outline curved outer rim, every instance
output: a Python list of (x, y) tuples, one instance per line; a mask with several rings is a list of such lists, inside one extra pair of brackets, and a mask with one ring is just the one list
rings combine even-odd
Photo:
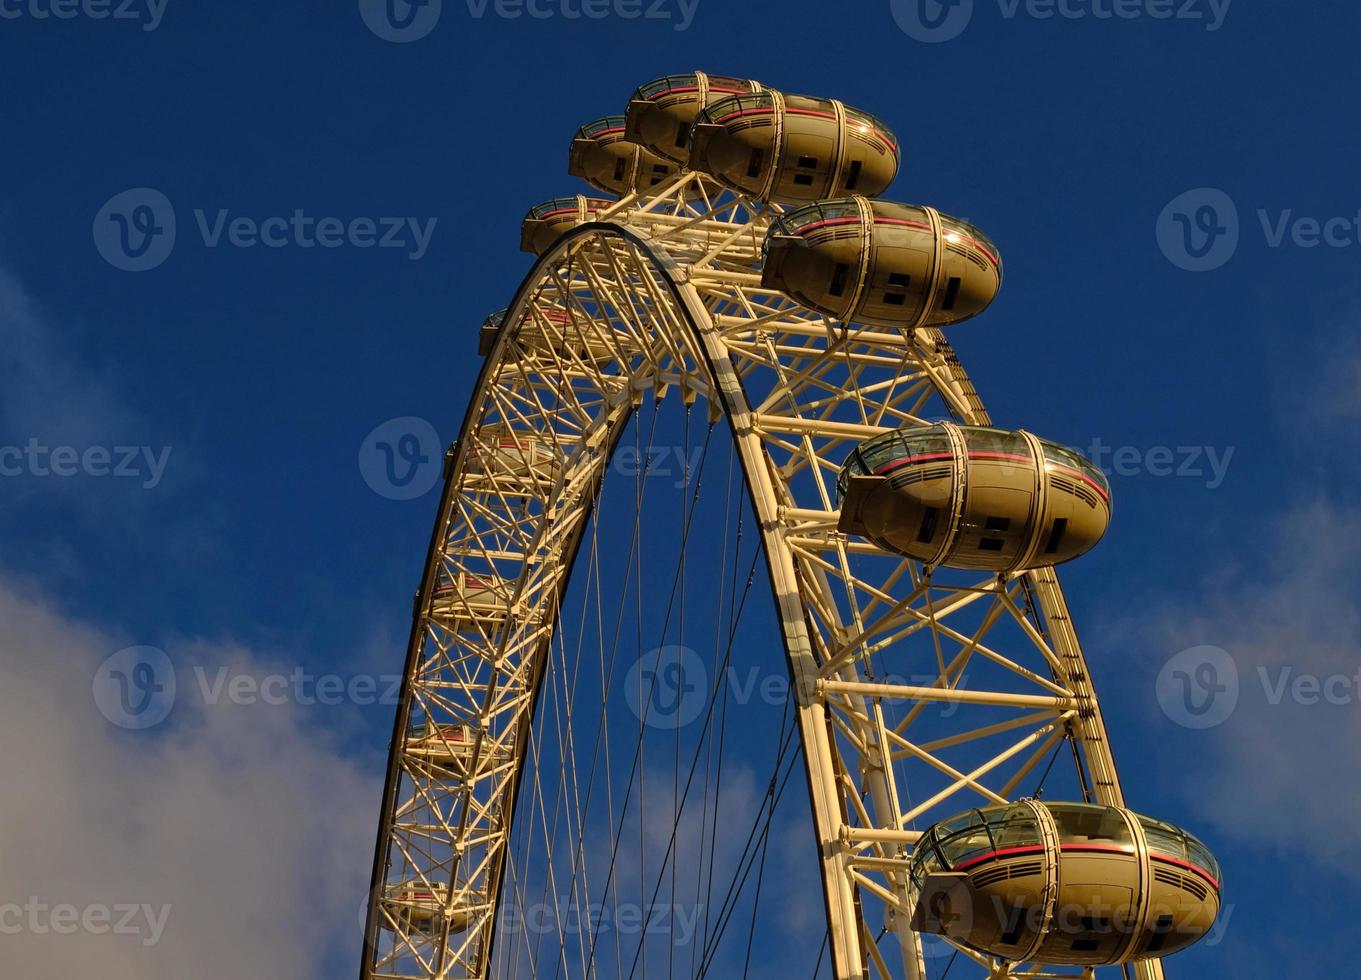
[[(762, 463), (762, 444), (750, 424), (750, 411), (743, 386), (694, 287), (679, 281), (677, 263), (630, 228), (607, 222), (587, 222), (565, 234), (538, 259), (520, 285), (506, 315), (512, 323), (542, 277), (578, 239), (596, 235), (614, 235), (626, 240), (653, 262), (682, 313), (692, 353), (708, 375), (741, 458), (749, 498), (760, 525), (768, 574), (797, 702), (807, 785), (819, 844), (839, 839), (842, 821), (824, 705), (816, 696), (818, 675), (790, 548), (780, 532), (783, 528), (769, 475)], [(363, 980), (370, 979), (370, 961), (380, 927), (378, 909), (387, 874), (388, 850), (401, 766), (399, 747), (410, 717), (413, 678), (422, 647), (424, 617), (417, 614), (412, 626), (387, 773), (365, 931)], [(858, 980), (865, 976), (858, 924), (860, 911), (839, 853), (823, 853), (820, 859), (835, 976)], [(440, 502), (440, 516), (428, 547), (420, 598), (423, 605), (432, 588), (452, 497), (466, 460), (469, 430), (485, 400), (487, 387), (508, 350), (509, 332), (503, 331), (481, 370), (462, 423), (458, 440), (446, 455), (446, 479)], [(510, 805), (512, 812), (524, 770), (525, 739), (522, 734), (516, 752), (520, 761)], [(497, 871), (495, 906), (499, 906), (505, 862)], [(533, 705), (538, 706), (541, 672), (534, 682)], [(571, 545), (570, 566), (580, 543), (579, 531)]]

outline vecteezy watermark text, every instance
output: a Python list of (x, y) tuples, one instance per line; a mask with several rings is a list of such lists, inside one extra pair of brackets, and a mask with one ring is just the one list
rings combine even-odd
[(384, 705), (395, 706), (399, 701), (402, 675), (379, 676), (360, 674), (347, 677), (336, 674), (316, 675), (299, 666), (288, 674), (258, 674), (234, 672), (229, 667), (220, 667), (211, 673), (200, 665), (192, 669), (198, 693), (205, 705), (215, 706), (225, 701), (238, 706), (295, 704), (306, 707), (319, 705), (331, 707), (347, 704), (362, 706)]
[(34, 21), (87, 19), (92, 20), (133, 21), (141, 24), (144, 32), (154, 31), (160, 26), (169, 0), (0, 0), (0, 20), (16, 20), (25, 19)]
[(33, 437), (23, 446), (0, 446), (0, 479), (25, 476), (68, 478), (83, 476), (98, 478), (139, 479), (144, 489), (153, 489), (159, 485), (166, 470), (173, 447), (127, 446), (91, 446), (80, 448), (68, 445), (49, 446)]
[[(342, 248), (398, 250), (413, 262), (426, 256), (438, 222), (437, 217), (363, 216), (345, 218), (313, 215), (298, 207), (289, 214), (260, 217), (235, 213), (231, 208), (193, 209), (194, 226), (204, 248), (273, 249), (330, 250)], [(96, 214), (92, 230), (94, 243), (101, 256), (117, 269), (135, 272), (147, 271), (162, 265), (174, 250), (180, 225), (175, 207), (164, 193), (152, 188), (133, 188), (111, 197)]]
[(687, 31), (693, 23), (701, 0), (465, 0), (469, 15), (476, 20), (481, 20), (490, 13), (501, 19), (518, 19), (524, 17), (537, 20), (559, 19), (570, 20), (603, 20), (612, 17), (627, 20), (674, 21), (674, 31)]
[[(1202, 24), (1207, 32), (1217, 32), (1223, 25), (1233, 0), (996, 0), (998, 11), (1003, 20), (1012, 21), (1023, 17), (1037, 21), (1060, 20), (1134, 21), (1138, 20), (1175, 21)], [(975, 10), (975, 0), (890, 0), (892, 16), (902, 31), (915, 40), (927, 43), (940, 43), (958, 38), (971, 23)]]
[[(687, 31), (694, 22), (701, 0), (464, 0), (468, 16), (478, 22), (491, 18), (512, 21), (525, 19), (539, 21), (558, 19), (569, 21), (615, 19), (670, 24), (676, 32)], [(427, 37), (438, 25), (443, 12), (444, 0), (359, 0), (360, 13), (364, 22), (376, 36), (394, 43), (409, 43)]]
[(1204, 480), (1207, 489), (1216, 489), (1222, 485), (1237, 447), (1191, 446), (1114, 447), (1106, 445), (1098, 436), (1083, 450), (1088, 459), (1109, 476), (1132, 477), (1144, 474), (1157, 478), (1169, 477)]
[(36, 897), (30, 897), (22, 903), (12, 902), (0, 903), (0, 935), (69, 936), (79, 934), (103, 936), (137, 937), (144, 947), (154, 947), (160, 942), (172, 911), (172, 906), (128, 903), (76, 905), (68, 903), (48, 903)]
[(419, 219), (412, 217), (359, 217), (347, 220), (335, 217), (314, 217), (297, 208), (289, 217), (277, 216), (259, 219), (248, 216), (234, 216), (226, 208), (217, 210), (211, 220), (203, 210), (193, 211), (205, 247), (216, 248), (224, 242), (234, 247), (247, 249), (259, 246), (277, 249), (293, 246), (305, 249), (318, 247), (331, 249), (347, 246), (358, 248), (405, 248), (411, 261), (418, 260), (426, 255), (438, 218)]
[(343, 705), (368, 706), (394, 706), (399, 702), (402, 680), (401, 674), (317, 674), (299, 665), (288, 673), (241, 670), (231, 666), (207, 667), (195, 666), (190, 670), (192, 685), (182, 685), (175, 667), (163, 650), (148, 646), (132, 646), (116, 652), (101, 664), (92, 680), (95, 705), (109, 722), (130, 731), (147, 730), (165, 722), (182, 696), (196, 696), (201, 705), (210, 708), (222, 705), (276, 707), (286, 705), (334, 707)]
[[(723, 668), (717, 685), (711, 685), (709, 667), (695, 650), (685, 646), (667, 645), (644, 653), (629, 669), (623, 682), (623, 694), (630, 711), (648, 726), (665, 730), (682, 728), (701, 719), (708, 709), (711, 697), (728, 698), (739, 707), (757, 703), (779, 707), (790, 701), (791, 683), (788, 674), (766, 671), (754, 665), (740, 669), (731, 665)], [(923, 674), (909, 677), (891, 675), (874, 678), (877, 683), (929, 688), (939, 682), (939, 674)], [(959, 710), (959, 702), (941, 701), (935, 706), (939, 717), (949, 718)], [(966, 686), (967, 676), (955, 679), (960, 686)]]
[[(365, 483), (377, 494), (391, 500), (412, 500), (426, 495), (439, 481), (445, 457), (438, 431), (427, 419), (405, 416), (387, 420), (370, 431), (361, 442), (358, 454), (358, 466)], [(622, 477), (669, 481), (677, 489), (688, 487), (698, 474), (704, 451), (702, 446), (656, 444), (641, 447), (629, 445), (620, 446), (610, 458), (608, 472)], [(534, 452), (531, 446), (538, 445), (545, 454), (560, 452), (562, 465), (571, 465), (582, 451), (579, 447), (550, 445), (548, 437), (538, 438), (525, 433), (525, 449), (507, 449), (504, 464), (508, 471), (513, 471), (524, 452)]]
[(500, 923), (503, 930), (512, 934), (519, 932), (533, 936), (554, 934), (592, 936), (613, 930), (622, 935), (670, 935), (672, 945), (680, 947), (687, 946), (693, 941), (704, 906), (663, 903), (640, 904), (631, 902), (582, 904), (572, 896), (561, 896), (557, 903), (534, 903), (523, 908), (508, 902), (500, 913)]

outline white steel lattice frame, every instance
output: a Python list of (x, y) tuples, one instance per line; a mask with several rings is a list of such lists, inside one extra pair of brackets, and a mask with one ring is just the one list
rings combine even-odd
[[(1125, 805), (1099, 706), (1057, 576), (1048, 568), (1001, 577), (933, 570), (836, 532), (835, 478), (845, 457), (860, 440), (900, 426), (925, 423), (930, 407), (966, 423), (988, 424), (987, 412), (944, 336), (937, 329), (894, 331), (833, 322), (760, 285), (761, 247), (772, 207), (726, 194), (711, 200), (708, 182), (684, 173), (646, 199), (631, 196), (559, 240), (526, 277), (479, 379), (460, 437), (446, 456), (446, 483), (416, 607), (379, 836), (362, 979), (488, 977), (518, 786), (529, 767), (530, 726), (562, 595), (613, 446), (646, 393), (706, 399), (711, 419), (727, 418), (759, 523), (791, 678), (810, 794), (827, 911), (832, 970), (837, 978), (924, 977), (921, 943), (909, 926), (906, 865), (922, 828), (969, 807), (1018, 799), (1024, 782), (1065, 740), (1071, 744), (1086, 796), (1097, 803)], [(473, 734), (470, 761), (454, 774), (415, 749), (412, 727), (467, 724)], [(550, 448), (564, 463), (531, 472), (469, 449), (507, 429)], [(963, 948), (990, 976), (1082, 976), (1092, 972), (1000, 963)], [(437, 581), (482, 578), (495, 598), (491, 603), (437, 598)], [(866, 918), (868, 908), (881, 908), (901, 951), (889, 965)], [(442, 903), (447, 914), (423, 919), (407, 901), (414, 888)], [(1162, 965), (1152, 960), (1133, 967), (1138, 980), (1162, 980)], [(919, 734), (924, 713), (943, 708), (935, 731)], [(1005, 623), (1013, 636), (1007, 651), (992, 639)]]

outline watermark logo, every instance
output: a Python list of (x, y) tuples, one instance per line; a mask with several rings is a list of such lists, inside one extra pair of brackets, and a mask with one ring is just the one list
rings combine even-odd
[(176, 242), (176, 212), (169, 199), (160, 191), (150, 188), (133, 188), (116, 195), (104, 204), (95, 217), (92, 230), (95, 246), (103, 258), (111, 265), (123, 271), (142, 272), (157, 268), (170, 256)]
[(1204, 187), (1186, 191), (1169, 202), (1157, 220), (1156, 235), (1159, 246), (1165, 257), (1176, 266), (1187, 271), (1202, 272), (1218, 269), (1228, 262), (1237, 251), (1240, 238), (1239, 214), (1234, 201), (1221, 189)]
[[(503, 903), (493, 916), (491, 912), (481, 913), (494, 920), (496, 934), (504, 936), (579, 936), (588, 938), (615, 931), (624, 936), (669, 937), (671, 945), (681, 947), (690, 946), (697, 937), (705, 904), (695, 904), (619, 901), (582, 903), (578, 896), (565, 894), (554, 897), (545, 893), (546, 901)], [(443, 883), (430, 882), (436, 887), (431, 890), (420, 877), (406, 883), (392, 883), (366, 896), (359, 906), (357, 919), (361, 933), (367, 928), (370, 907), (376, 897), (379, 908), (385, 905), (400, 920), (401, 895), (407, 890), (438, 895), (444, 889)], [(399, 902), (385, 903), (384, 895), (395, 895)], [(385, 921), (380, 911), (379, 922)]]
[(415, 417), (398, 417), (383, 423), (371, 431), (362, 442), (358, 456), (359, 469), (367, 485), (376, 493), (388, 499), (405, 501), (425, 496), (440, 479), (443, 456), (437, 431), (427, 420)]
[(103, 662), (94, 677), (93, 694), (96, 705), (105, 718), (113, 724), (128, 730), (145, 730), (163, 723), (174, 708), (177, 692), (177, 681), (172, 663), (162, 650), (148, 646), (134, 646), (118, 651)]
[[(271, 249), (332, 250), (340, 248), (402, 250), (410, 261), (418, 261), (427, 255), (439, 218), (391, 216), (345, 218), (313, 215), (298, 207), (291, 214), (259, 217), (235, 213), (230, 208), (193, 209), (193, 224), (203, 248)], [(175, 207), (161, 191), (150, 188), (136, 188), (116, 194), (98, 211), (93, 224), (93, 238), (97, 251), (114, 267), (124, 271), (145, 272), (163, 264), (176, 246), (177, 224)]]
[(891, 10), (893, 18), (903, 32), (913, 39), (925, 43), (940, 43), (952, 40), (962, 34), (972, 19), (974, 8), (974, 0), (891, 0)]
[(363, 21), (374, 34), (384, 40), (394, 43), (409, 43), (423, 39), (433, 31), (441, 19), (443, 0), (359, 0), (359, 9)]
[[(410, 500), (425, 496), (441, 478), (444, 455), (438, 432), (428, 420), (416, 417), (401, 417), (386, 421), (371, 431), (361, 443), (358, 458), (360, 471), (366, 483), (379, 495), (396, 500)], [(661, 444), (643, 447), (621, 446), (611, 455), (606, 472), (627, 479), (667, 480), (676, 490), (690, 486), (699, 473), (703, 458), (703, 447)], [(573, 444), (557, 445), (552, 435), (537, 436), (527, 431), (523, 435), (526, 453), (556, 456), (564, 466), (589, 465), (588, 455), (594, 451)], [(511, 449), (503, 462), (508, 467), (518, 466), (518, 453)], [(497, 454), (494, 446), (488, 449), (489, 456)]]
[[(489, 18), (512, 21), (526, 18), (539, 21), (558, 19), (570, 21), (616, 19), (631, 21), (640, 20), (669, 23), (676, 32), (688, 31), (694, 22), (701, 0), (464, 0), (469, 18), (480, 22)], [(365, 23), (376, 36), (393, 43), (408, 43), (429, 36), (441, 18), (442, 0), (359, 0), (360, 13)]]
[[(1023, 18), (1036, 21), (1061, 20), (1133, 21), (1138, 20), (1173, 20), (1202, 24), (1207, 32), (1217, 32), (1223, 25), (1233, 0), (997, 0), (998, 15), (1006, 22)], [(890, 0), (892, 15), (901, 30), (914, 40), (926, 43), (940, 43), (958, 38), (972, 22), (975, 0)]]
[[(1238, 206), (1224, 191), (1212, 188), (1198, 188), (1179, 195), (1165, 207), (1158, 219), (1156, 230), (1159, 247), (1171, 263), (1187, 271), (1200, 272), (1221, 268), (1237, 253), (1241, 238)], [(1353, 214), (1322, 217), (1298, 213), (1292, 208), (1275, 209), (1257, 208), (1253, 213), (1265, 247), (1273, 250), (1290, 247), (1308, 250), (1321, 247), (1344, 249), (1361, 247), (1361, 209)]]
[[(711, 680), (709, 666), (693, 649), (670, 644), (645, 653), (630, 669), (624, 681), (624, 696), (630, 711), (648, 726), (666, 730), (676, 730), (697, 721), (704, 715), (711, 697), (730, 700), (732, 704), (741, 707), (757, 704), (773, 707), (784, 707), (791, 700), (791, 681), (787, 672), (770, 670), (754, 665), (743, 668), (727, 665)], [(927, 687), (941, 683), (939, 675), (930, 673), (911, 676), (891, 674), (872, 678), (875, 682), (898, 686)], [(941, 701), (932, 708), (938, 717), (949, 718), (960, 708), (957, 702)], [(953, 681), (959, 688), (968, 689), (968, 675), (961, 675)]]
[(1324, 674), (1287, 664), (1257, 665), (1253, 673), (1241, 678), (1235, 659), (1224, 650), (1213, 646), (1198, 646), (1179, 653), (1165, 664), (1157, 679), (1157, 697), (1168, 717), (1178, 724), (1191, 729), (1211, 728), (1222, 724), (1232, 715), (1239, 703), (1241, 690), (1261, 688), (1261, 703), (1268, 708), (1291, 706), (1305, 708), (1354, 706), (1361, 702), (1361, 667), (1350, 673), (1335, 672)]
[(625, 679), (625, 699), (632, 713), (648, 726), (666, 730), (674, 730), (691, 724), (703, 713), (708, 702), (708, 672), (704, 662), (695, 651), (687, 647), (668, 645), (645, 653), (629, 670)]
[(144, 32), (153, 32), (160, 26), (169, 0), (0, 0), (0, 20), (14, 20), (25, 19), (37, 21), (77, 19), (127, 21), (140, 23)]
[(1165, 663), (1156, 680), (1156, 693), (1159, 704), (1169, 719), (1185, 728), (1200, 730), (1216, 727), (1224, 723), (1234, 712), (1240, 696), (1240, 679), (1237, 663), (1227, 651), (1216, 646), (1202, 645), (1183, 650)]
[(208, 709), (227, 705), (252, 708), (290, 706), (304, 707), (375, 706), (392, 707), (399, 703), (403, 674), (316, 674), (299, 665), (287, 673), (252, 672), (225, 665), (213, 669), (197, 664), (188, 673), (193, 679), (181, 686), (180, 678), (166, 654), (156, 647), (138, 646), (118, 651), (104, 662), (96, 672), (92, 689), (97, 707), (109, 722), (129, 730), (148, 730), (165, 722), (175, 705), (187, 698)]
[(334, 707), (348, 704), (359, 706), (394, 706), (398, 703), (403, 677), (397, 674), (378, 675), (358, 674), (348, 677), (332, 673), (316, 675), (299, 665), (289, 674), (276, 673), (260, 675), (234, 671), (227, 667), (220, 667), (211, 674), (203, 666), (194, 666), (193, 671), (198, 695), (206, 707), (215, 707), (225, 702), (237, 706), (278, 706), (289, 705)]
[(603, 20), (611, 17), (626, 20), (645, 20), (657, 22), (674, 22), (673, 29), (678, 32), (687, 31), (693, 24), (701, 0), (465, 0), (470, 16), (476, 20), (481, 20), (490, 12), (500, 19), (512, 20), (527, 16), (538, 21), (558, 18), (571, 21), (580, 19)]

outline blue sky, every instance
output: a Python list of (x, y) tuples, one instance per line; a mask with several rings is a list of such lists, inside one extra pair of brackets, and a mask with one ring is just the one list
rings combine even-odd
[[(138, 449), (126, 475), (45, 476), (27, 461), (0, 479), (0, 586), (15, 626), (3, 654), (12, 693), (49, 646), (98, 661), (129, 644), (347, 673), (395, 671), (437, 495), (397, 501), (373, 491), (356, 461), (367, 434), (393, 417), (426, 419), (442, 443), (453, 437), (477, 369), (476, 330), (486, 312), (504, 306), (531, 262), (518, 251), (518, 220), (531, 203), (582, 188), (565, 174), (566, 143), (579, 122), (622, 109), (637, 83), (696, 67), (844, 100), (886, 119), (905, 147), (905, 166), (890, 195), (973, 219), (1003, 250), (1007, 279), (994, 307), (950, 334), (996, 419), (1081, 448), (1111, 447), (1116, 521), (1101, 548), (1065, 572), (1133, 803), (1196, 828), (1220, 853), (1237, 906), (1221, 947), (1185, 954), (1204, 975), (1339, 974), (1351, 960), (1341, 908), (1361, 899), (1358, 686), (1332, 685), (1338, 704), (1271, 695), (1279, 679), (1353, 677), (1358, 669), (1356, 426), (1360, 414), (1358, 129), (1352, 124), (1361, 11), (1340, 0), (1172, 4), (1076, 0), (1060, 7), (986, 0), (951, 9), (953, 38), (918, 41), (913, 3), (658, 2), (655, 17), (577, 16), (577, 0), (540, 0), (545, 17), (498, 15), (520, 7), (449, 0), (425, 37), (397, 44), (371, 30), (355, 3), (125, 5), (142, 20), (44, 17), (50, 0), (0, 0), (0, 447), (97, 447)], [(350, 860), (363, 877), (388, 713), (351, 707), (311, 708), (277, 724), (345, 775), (335, 805), (356, 806)], [(1228, 650), (1242, 677), (1238, 710), (1211, 730), (1181, 728), (1160, 705), (1155, 679), (1171, 656), (1204, 643)], [(139, 187), (161, 193), (176, 215), (175, 247), (156, 268), (132, 273), (106, 260), (92, 231), (107, 201)], [(211, 233), (234, 218), (401, 219), (400, 247), (242, 247)], [(176, 748), (98, 725), (89, 737), (118, 741), (111, 763)], [(87, 688), (43, 679), (49, 711), (91, 715)], [(182, 745), (218, 757), (210, 723)], [(1216, 268), (1189, 272), (1203, 245)], [(302, 957), (292, 972), (338, 970)]]

